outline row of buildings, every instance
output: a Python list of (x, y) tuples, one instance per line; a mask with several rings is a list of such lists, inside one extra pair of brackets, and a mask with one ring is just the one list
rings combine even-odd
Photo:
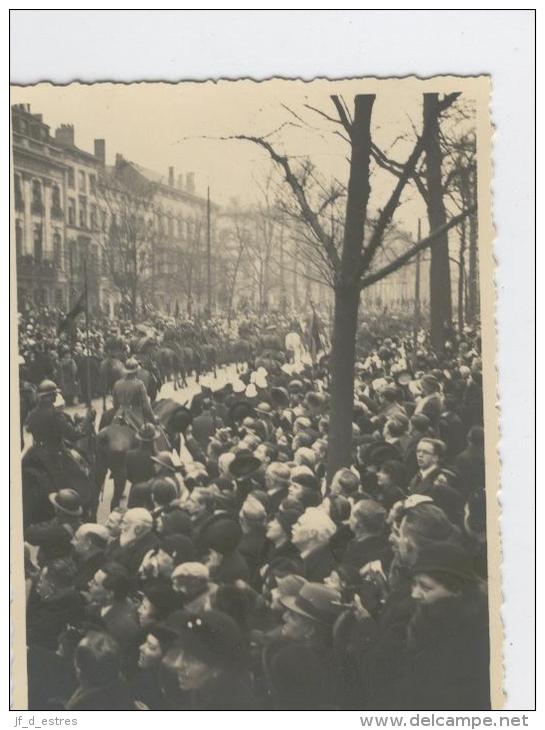
[[(32, 112), (28, 104), (12, 105), (13, 212), (19, 312), (47, 307), (66, 311), (80, 295), (87, 280), (90, 311), (109, 317), (134, 317), (137, 310), (150, 309), (167, 314), (182, 311), (194, 314), (216, 309), (225, 311), (246, 305), (261, 311), (285, 307), (300, 310), (312, 302), (326, 311), (331, 305), (331, 291), (310, 275), (312, 266), (298, 254), (298, 230), (274, 210), (246, 209), (235, 202), (222, 209), (206, 196), (197, 194), (194, 173), (178, 174), (172, 166), (164, 176), (116, 154), (114, 165), (107, 165), (105, 139), (95, 139), (93, 153), (76, 146), (74, 126), (62, 123), (53, 133), (40, 114)], [(364, 295), (369, 301), (389, 304), (414, 298), (414, 267), (408, 266)]]
[[(167, 309), (172, 301), (171, 276), (184, 258), (179, 255), (206, 220), (207, 200), (195, 193), (195, 173), (175, 176), (172, 167), (164, 177), (116, 155), (114, 166), (106, 166), (106, 143), (104, 139), (95, 139), (93, 153), (76, 146), (74, 126), (64, 123), (52, 133), (40, 114), (32, 113), (29, 105), (17, 104), (12, 107), (13, 202), (15, 250), (17, 265), (18, 305), (20, 310), (45, 306), (66, 310), (81, 293), (86, 277), (90, 310), (99, 310), (110, 317), (119, 315), (123, 309), (124, 292), (109, 250), (113, 241), (111, 225), (126, 223), (132, 215), (140, 216), (137, 205), (129, 211), (117, 194), (124, 184), (133, 185), (139, 181), (147, 183), (151, 198), (140, 207), (146, 207), (149, 245), (140, 247), (149, 249), (145, 264), (139, 266), (136, 276), (142, 294), (150, 292), (158, 309)], [(211, 210), (215, 213), (218, 207), (211, 203)]]

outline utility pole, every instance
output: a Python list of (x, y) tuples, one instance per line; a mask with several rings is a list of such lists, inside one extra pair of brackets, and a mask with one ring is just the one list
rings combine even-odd
[(284, 314), (286, 310), (286, 292), (285, 283), (284, 260), (284, 221), (282, 217), (280, 220), (280, 292), (281, 292), (280, 296), (281, 300), (280, 305), (280, 309)]
[(211, 224), (210, 201), (210, 189), (208, 185), (207, 190), (207, 300), (208, 316), (212, 316), (212, 281), (211, 258)]
[[(420, 325), (420, 260), (421, 254), (419, 251), (416, 256), (415, 267), (416, 265), (415, 276), (415, 291), (414, 314), (414, 348), (417, 349), (417, 337)], [(418, 219), (417, 240), (421, 241), (421, 219)]]
[(91, 382), (90, 359), (89, 321), (88, 283), (87, 270), (87, 257), (86, 255), (83, 262), (84, 284), (84, 296), (85, 318), (86, 344), (86, 404), (89, 409), (92, 404)]

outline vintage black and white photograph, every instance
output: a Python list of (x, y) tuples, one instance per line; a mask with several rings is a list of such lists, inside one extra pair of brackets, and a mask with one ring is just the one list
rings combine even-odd
[(488, 76), (417, 79), (292, 80), (11, 86), (12, 258), (15, 380), (11, 436), (17, 456), (11, 494), (16, 574), (13, 578), (19, 674), (14, 689), (22, 710), (240, 710), (477, 711), (502, 708), (502, 654), (492, 218), (490, 88)]

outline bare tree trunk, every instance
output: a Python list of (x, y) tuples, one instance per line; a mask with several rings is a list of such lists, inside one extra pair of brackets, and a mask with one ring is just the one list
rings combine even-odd
[(280, 309), (284, 314), (286, 310), (286, 287), (285, 283), (284, 260), (284, 226), (281, 222), (280, 233), (280, 250), (279, 248), (280, 263), (279, 267), (280, 269), (279, 273), (280, 277)]
[(352, 128), (352, 148), (341, 268), (335, 284), (335, 304), (331, 366), (331, 408), (328, 441), (327, 466), (327, 481), (329, 485), (337, 469), (351, 464), (355, 348), (360, 290), (359, 276), (366, 214), (370, 191), (369, 170), (371, 147), (370, 129), (374, 95), (358, 95), (355, 99), (355, 113)]
[(460, 223), (460, 238), (459, 261), (458, 295), (458, 327), (460, 334), (463, 330), (465, 321), (464, 314), (464, 300), (465, 278), (465, 261), (466, 239), (466, 222), (465, 220)]
[[(441, 173), (442, 157), (439, 135), (439, 120), (437, 112), (438, 93), (426, 93), (424, 97), (424, 128), (425, 132), (424, 147), (426, 156), (427, 200), (427, 208), (430, 232), (446, 224), (446, 214), (443, 197), (442, 177)], [(431, 337), (432, 346), (438, 353), (444, 349), (446, 327), (450, 327), (452, 320), (451, 288), (448, 243), (448, 234), (446, 230), (436, 242), (431, 251), (430, 278), (430, 303)]]
[(298, 296), (298, 248), (296, 245), (293, 255), (293, 301), (292, 305), (294, 310), (297, 310), (299, 305)]
[[(478, 217), (476, 211), (469, 218), (469, 267), (468, 276), (469, 298), (467, 314), (468, 320), (472, 321), (479, 313), (479, 290), (478, 267)], [(476, 198), (476, 173), (474, 173), (473, 185), (469, 187), (473, 193), (474, 198)]]

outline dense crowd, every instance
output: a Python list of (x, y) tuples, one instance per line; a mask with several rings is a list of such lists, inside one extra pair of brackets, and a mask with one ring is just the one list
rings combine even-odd
[(448, 342), (443, 355), (435, 355), (422, 332), (416, 347), (412, 337), (374, 337), (365, 331), (366, 349), (356, 364), (352, 462), (332, 475), (326, 475), (329, 420), (329, 380), (326, 363), (297, 362), (272, 369), (252, 368), (217, 390), (202, 388), (183, 438), (183, 454), (158, 450), (159, 431), (153, 418), (139, 428), (136, 448), (127, 453), (125, 497), (103, 522), (92, 521), (75, 490), (63, 488), (49, 494), (53, 516), (25, 528), (29, 709), (108, 710), (293, 710), (364, 709), (489, 710), (489, 661), (484, 443), (480, 345), (478, 331), (469, 330)]
[[(210, 317), (178, 314), (176, 318), (152, 313), (138, 325), (126, 319), (114, 319), (92, 314), (86, 323), (82, 315), (69, 321), (61, 310), (53, 308), (32, 309), (27, 307), (24, 312), (19, 313), (18, 330), (19, 368), (23, 405), (32, 398), (35, 388), (46, 378), (56, 382), (65, 402), (68, 406), (103, 396), (104, 384), (101, 380), (101, 365), (106, 358), (113, 357), (124, 361), (130, 354), (163, 345), (170, 346), (174, 343), (199, 349), (205, 343), (217, 346), (218, 364), (228, 364), (230, 346), (242, 337), (254, 337), (272, 329), (286, 333), (292, 329), (302, 334), (308, 323), (291, 312), (270, 311), (262, 315), (250, 310), (238, 311), (229, 318), (218, 314)], [(159, 367), (154, 373), (159, 381), (163, 379)]]

